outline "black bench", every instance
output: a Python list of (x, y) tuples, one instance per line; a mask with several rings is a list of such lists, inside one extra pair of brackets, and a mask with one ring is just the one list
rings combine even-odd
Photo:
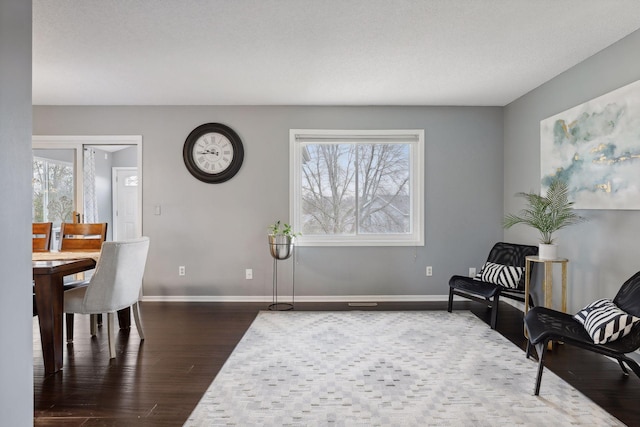
[[(500, 295), (517, 301), (524, 302), (525, 274), (522, 275), (516, 288), (506, 288), (500, 285), (495, 284), (474, 279), (466, 276), (454, 275), (449, 282), (450, 291), (449, 289), (448, 312), (452, 312), (453, 300), (454, 295), (464, 297), (484, 304), (491, 308), (491, 329), (496, 328)], [(493, 247), (488, 255), (487, 262), (510, 266), (525, 267), (526, 256), (538, 255), (538, 246), (532, 246), (502, 242), (498, 242)]]

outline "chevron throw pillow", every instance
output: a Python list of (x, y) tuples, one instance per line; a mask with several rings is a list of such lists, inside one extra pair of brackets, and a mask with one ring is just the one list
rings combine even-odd
[(611, 300), (605, 299), (601, 299), (590, 304), (573, 317), (583, 324), (585, 329), (596, 344), (603, 344), (614, 341), (623, 337), (629, 333), (634, 325), (640, 320), (639, 318), (625, 312), (615, 305)]
[(614, 303), (609, 299), (600, 299), (591, 303), (586, 306), (573, 316), (575, 319), (583, 325), (585, 324), (585, 321), (589, 313), (595, 309), (599, 309), (604, 307), (609, 306)]
[(517, 288), (521, 277), (524, 271), (524, 267), (509, 266), (490, 262), (486, 262), (477, 277), (480, 280), (502, 286), (506, 288), (515, 289)]

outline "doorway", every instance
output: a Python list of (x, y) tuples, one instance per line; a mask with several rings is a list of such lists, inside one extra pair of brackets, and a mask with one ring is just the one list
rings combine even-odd
[[(142, 136), (33, 136), (34, 170), (34, 193), (33, 222), (50, 221), (54, 223), (54, 235), (52, 239), (57, 240), (60, 222), (107, 222), (107, 240), (136, 238), (142, 235), (142, 163), (141, 159), (142, 143)], [(135, 186), (131, 177), (128, 181), (127, 199), (120, 202), (129, 204), (125, 207), (127, 215), (125, 229), (119, 227), (117, 218), (123, 207), (118, 207), (117, 187), (113, 185), (112, 175), (116, 169), (127, 169), (135, 175)], [(57, 241), (52, 241), (52, 248), (57, 249)], [(64, 193), (52, 186), (62, 187)], [(64, 194), (64, 199), (58, 196)]]

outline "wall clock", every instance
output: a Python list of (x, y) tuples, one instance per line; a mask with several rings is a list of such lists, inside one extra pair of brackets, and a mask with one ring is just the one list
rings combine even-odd
[(183, 149), (183, 156), (186, 167), (195, 178), (207, 183), (222, 183), (232, 178), (240, 169), (243, 163), (244, 151), (241, 139), (230, 127), (217, 123), (207, 123), (197, 127), (187, 136)]

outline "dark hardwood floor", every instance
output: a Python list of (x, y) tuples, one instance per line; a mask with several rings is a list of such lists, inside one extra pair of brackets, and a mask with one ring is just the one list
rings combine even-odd
[[(75, 315), (75, 342), (65, 348), (63, 371), (45, 378), (40, 347), (37, 318), (34, 318), (34, 426), (181, 426), (185, 421), (259, 311), (266, 309), (267, 303), (168, 303), (146, 302), (141, 304), (146, 338), (141, 344), (135, 327), (117, 332), (117, 359), (109, 360), (106, 325), (100, 329), (96, 338), (90, 339), (88, 316)], [(606, 410), (629, 426), (640, 426), (640, 379), (634, 375), (624, 378), (617, 362), (570, 346), (561, 346), (548, 354), (546, 366)], [(373, 307), (350, 307), (345, 303), (296, 303), (296, 310), (446, 310), (446, 302), (426, 302), (422, 303), (386, 303)], [(522, 331), (522, 312), (501, 302), (498, 331), (523, 350), (524, 357), (525, 340)], [(469, 309), (488, 324), (489, 313), (484, 306), (473, 302), (458, 302), (454, 309)], [(535, 380), (534, 376), (525, 380), (530, 382), (532, 393)], [(540, 394), (544, 398), (544, 375)]]

